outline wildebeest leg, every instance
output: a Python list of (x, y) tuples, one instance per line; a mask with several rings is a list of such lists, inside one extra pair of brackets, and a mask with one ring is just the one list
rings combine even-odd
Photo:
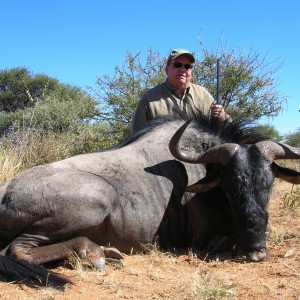
[(120, 262), (120, 260), (124, 258), (124, 256), (118, 249), (111, 247), (106, 247), (100, 246), (102, 249), (105, 255), (105, 258), (106, 262), (114, 263), (116, 262)]
[(119, 259), (123, 258), (122, 254), (118, 250), (113, 248), (109, 248), (101, 247), (85, 237), (80, 237), (76, 238), (63, 242), (49, 245), (39, 246), (34, 246), (32, 242), (28, 242), (28, 235), (26, 235), (25, 240), (27, 242), (22, 241), (21, 236), (12, 242), (6, 254), (37, 264), (42, 264), (54, 261), (66, 259), (71, 250), (72, 251), (76, 252), (80, 258), (87, 258), (94, 266), (100, 270), (104, 270), (105, 266), (105, 259), (106, 255), (110, 255), (110, 258), (115, 259)]

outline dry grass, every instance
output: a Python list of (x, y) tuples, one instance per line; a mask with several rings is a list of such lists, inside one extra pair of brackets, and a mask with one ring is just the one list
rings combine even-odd
[(13, 177), (19, 173), (29, 168), (44, 162), (45, 157), (51, 153), (52, 149), (55, 145), (53, 138), (41, 131), (21, 130), (14, 133), (7, 138), (5, 137), (2, 138), (0, 146), (0, 182), (3, 182)]
[(13, 177), (18, 173), (22, 164), (22, 157), (18, 155), (19, 154), (12, 150), (8, 151), (4, 151), (4, 150), (0, 148), (0, 171), (1, 169), (0, 176), (0, 183), (12, 178)]
[(1, 137), (0, 142), (0, 183), (1, 183), (13, 177), (19, 173), (35, 166), (59, 160), (81, 153), (91, 152), (101, 149), (106, 146), (110, 146), (111, 142), (105, 141), (103, 135), (98, 133), (96, 128), (91, 128), (87, 127), (77, 132), (73, 132), (57, 133), (43, 130), (26, 128), (20, 128), (13, 132), (7, 137)]

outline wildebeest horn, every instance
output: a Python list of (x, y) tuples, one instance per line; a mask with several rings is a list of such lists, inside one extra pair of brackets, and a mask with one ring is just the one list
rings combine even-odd
[(234, 143), (229, 143), (217, 146), (211, 148), (206, 151), (199, 153), (192, 151), (185, 152), (179, 149), (179, 141), (183, 133), (191, 121), (191, 119), (182, 125), (175, 133), (171, 139), (169, 143), (169, 148), (172, 155), (177, 159), (184, 162), (191, 163), (200, 163), (204, 164), (209, 163), (219, 163), (225, 165), (227, 164), (232, 156), (237, 150), (239, 147), (239, 145)]
[(277, 159), (300, 159), (300, 148), (290, 146), (282, 143), (278, 143), (270, 141), (264, 141), (256, 143), (256, 144), (261, 154), (265, 156), (266, 159), (270, 162), (272, 162)]

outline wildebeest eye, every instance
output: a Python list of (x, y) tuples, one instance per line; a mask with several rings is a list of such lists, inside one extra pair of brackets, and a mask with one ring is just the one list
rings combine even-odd
[(207, 150), (209, 148), (209, 144), (206, 142), (202, 142), (202, 144), (201, 145), (203, 150)]

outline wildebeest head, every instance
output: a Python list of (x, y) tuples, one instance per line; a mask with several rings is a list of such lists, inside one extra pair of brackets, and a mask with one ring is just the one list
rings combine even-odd
[[(268, 214), (267, 209), (269, 196), (275, 177), (277, 177), (295, 184), (300, 184), (300, 173), (292, 170), (281, 167), (273, 161), (277, 159), (300, 159), (300, 149), (283, 144), (273, 142), (269, 140), (264, 140), (261, 136), (253, 134), (249, 128), (238, 137), (236, 136), (228, 143), (228, 134), (225, 142), (202, 151), (201, 152), (181, 150), (179, 140), (190, 122), (187, 122), (179, 128), (170, 141), (170, 150), (174, 157), (183, 162), (198, 164), (218, 164), (218, 170), (212, 173), (208, 172), (207, 176), (196, 183), (186, 188), (188, 192), (200, 193), (208, 190), (214, 187), (219, 186), (227, 197), (230, 206), (232, 219), (234, 239), (238, 250), (242, 257), (251, 261), (260, 261), (266, 258), (266, 233), (268, 221)], [(237, 131), (241, 129), (242, 119), (227, 125), (227, 133), (230, 132), (235, 136)]]

